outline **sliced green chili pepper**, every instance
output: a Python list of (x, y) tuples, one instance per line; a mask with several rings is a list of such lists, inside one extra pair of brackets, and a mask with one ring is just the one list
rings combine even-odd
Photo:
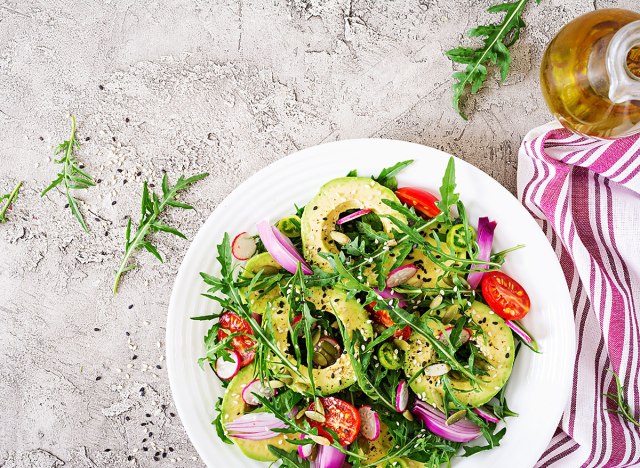
[(289, 215), (279, 220), (277, 224), (277, 228), (286, 236), (290, 238), (299, 237), (301, 234), (301, 221), (299, 217), (295, 215)]
[[(452, 248), (456, 252), (467, 252), (468, 246), (464, 226), (463, 224), (457, 224), (450, 228), (447, 234), (446, 241), (450, 248)], [(470, 237), (471, 242), (475, 241), (476, 236), (476, 232), (474, 228), (470, 226), (468, 226)]]
[(388, 369), (393, 370), (397, 370), (401, 368), (402, 364), (400, 356), (400, 351), (394, 346), (390, 343), (387, 342), (382, 344), (378, 350), (378, 358), (381, 365)]

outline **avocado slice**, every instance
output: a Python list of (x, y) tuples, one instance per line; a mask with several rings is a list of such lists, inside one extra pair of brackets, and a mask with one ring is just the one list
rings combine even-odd
[[(444, 279), (445, 270), (440, 266), (433, 262), (424, 252), (419, 246), (408, 255), (402, 263), (403, 266), (411, 264), (415, 265), (418, 269), (417, 273), (406, 282), (407, 285), (422, 288), (432, 288), (447, 285)], [(425, 231), (423, 236), (429, 244), (436, 246), (436, 240), (432, 238), (430, 234), (433, 231)], [(450, 250), (447, 244), (443, 242), (438, 247), (446, 253), (449, 253)], [(448, 260), (444, 260), (441, 262), (448, 266), (452, 265), (454, 261)]]
[[(496, 314), (485, 304), (475, 301), (467, 312), (484, 333), (471, 336), (471, 340), (475, 342), (487, 364), (485, 370), (488, 375), (478, 377), (480, 389), (474, 388), (466, 378), (450, 379), (457, 399), (472, 407), (478, 407), (486, 403), (493, 398), (506, 383), (512, 371), (515, 349), (513, 335), (503, 319)], [(409, 349), (405, 352), (404, 371), (408, 377), (412, 377), (423, 368), (438, 361), (437, 354), (430, 344), (417, 333), (413, 333), (408, 341)], [(418, 376), (410, 385), (413, 391), (423, 400), (444, 410), (443, 401), (443, 387), (439, 383), (441, 376), (434, 377)], [(428, 324), (434, 330), (438, 330), (434, 324)]]
[[(262, 271), (262, 277), (276, 274), (284, 270), (273, 258), (268, 252), (264, 252), (250, 258), (245, 265), (241, 275), (246, 278), (252, 278), (260, 271)], [(266, 303), (280, 296), (279, 288), (274, 288), (265, 294), (262, 290), (252, 291), (249, 301), (251, 310), (259, 314), (266, 308)]]
[[(392, 215), (406, 223), (406, 218), (382, 202), (385, 198), (400, 203), (394, 192), (369, 178), (363, 177), (345, 177), (332, 180), (322, 186), (318, 194), (306, 205), (301, 220), (301, 235), (303, 246), (303, 253), (306, 259), (325, 271), (331, 271), (332, 268), (328, 261), (319, 255), (320, 252), (327, 252), (338, 253), (335, 243), (330, 237), (330, 233), (335, 230), (336, 222), (344, 211), (355, 209), (370, 209), (378, 215)], [(391, 235), (391, 223), (384, 223), (386, 232)]]
[[(354, 330), (359, 330), (365, 338), (371, 337), (374, 333), (366, 310), (355, 299), (347, 299), (346, 293), (340, 290), (328, 288), (324, 289), (319, 288), (309, 288), (308, 300), (315, 305), (316, 309), (336, 315), (344, 325), (347, 332), (351, 335)], [(336, 362), (328, 367), (313, 369), (314, 382), (318, 392), (323, 395), (333, 394), (348, 387), (356, 382), (356, 377), (348, 355), (344, 349), (342, 353)], [(275, 341), (280, 349), (286, 350), (288, 346), (287, 340), (289, 332), (289, 302), (281, 296), (275, 300), (265, 301), (269, 306), (271, 322), (273, 327)], [(293, 382), (288, 387), (300, 392), (308, 390), (310, 383), (308, 376), (308, 368), (302, 364), (298, 370), (303, 377), (292, 375)], [(295, 357), (289, 356), (290, 361), (295, 363)]]
[[(225, 392), (221, 406), (222, 420), (225, 424), (233, 421), (256, 408), (245, 404), (242, 398), (242, 391), (254, 378), (254, 366), (251, 364), (241, 369), (230, 383)], [(299, 434), (281, 434), (272, 438), (264, 440), (250, 440), (234, 438), (230, 437), (233, 441), (247, 457), (259, 461), (268, 462), (275, 461), (279, 459), (268, 450), (268, 445), (273, 445), (281, 449), (289, 451), (293, 451), (297, 450), (297, 446), (289, 443), (287, 439), (295, 439), (299, 438)]]
[[(371, 465), (382, 468), (390, 465), (387, 464), (373, 465), (387, 454), (394, 444), (394, 440), (389, 432), (388, 427), (385, 423), (381, 421), (380, 426), (380, 433), (378, 438), (373, 441), (369, 441), (361, 437), (358, 440), (358, 446), (361, 453), (365, 458), (362, 463), (366, 465)], [(405, 458), (396, 459), (396, 460), (400, 466), (411, 468), (423, 467), (425, 463), (421, 463)]]

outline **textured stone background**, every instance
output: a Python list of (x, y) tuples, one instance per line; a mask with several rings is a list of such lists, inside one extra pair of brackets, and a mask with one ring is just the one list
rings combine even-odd
[[(173, 178), (206, 170), (213, 175), (184, 195), (198, 210), (169, 213), (169, 220), (191, 237), (215, 206), (240, 182), (271, 162), (295, 150), (328, 141), (358, 137), (381, 137), (408, 140), (441, 148), (474, 163), (514, 192), (517, 147), (527, 130), (550, 119), (538, 89), (537, 71), (543, 48), (561, 25), (582, 12), (610, 6), (632, 7), (636, 0), (543, 0), (540, 6), (529, 5), (526, 16), (529, 27), (513, 51), (515, 65), (505, 86), (497, 86), (492, 78), (484, 91), (466, 104), (472, 120), (464, 123), (449, 107), (452, 66), (442, 52), (458, 44), (464, 31), (487, 17), (485, 0), (177, 0), (155, 1), (123, 0), (0, 0), (0, 193), (6, 192), (19, 180), (26, 181), (9, 223), (0, 226), (0, 467), (104, 467), (161, 465), (201, 466), (174, 410), (163, 360), (165, 317), (172, 281), (189, 243), (163, 235), (156, 236), (158, 247), (168, 260), (161, 265), (144, 252), (135, 258), (143, 268), (125, 276), (119, 295), (111, 295), (112, 273), (122, 252), (126, 216), (137, 216), (142, 180), (159, 181), (163, 170)], [(42, 200), (38, 193), (56, 174), (51, 161), (52, 147), (68, 136), (68, 112), (77, 115), (82, 148), (78, 157), (101, 183), (79, 196), (92, 233), (85, 235), (65, 207), (63, 195), (55, 190)]]

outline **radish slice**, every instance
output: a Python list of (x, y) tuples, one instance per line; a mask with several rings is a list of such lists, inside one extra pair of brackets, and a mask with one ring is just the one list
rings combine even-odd
[(391, 288), (396, 287), (407, 282), (417, 273), (418, 269), (415, 265), (411, 264), (399, 267), (390, 272), (387, 278), (386, 283), (386, 287)]
[(276, 228), (272, 226), (266, 221), (261, 221), (257, 226), (258, 233), (264, 245), (267, 250), (278, 264), (291, 273), (295, 274), (299, 264), (302, 271), (305, 275), (309, 275), (314, 274), (312, 270), (298, 251), (289, 238), (284, 235)]
[[(312, 453), (314, 445), (315, 444), (307, 444), (305, 445), (298, 445), (298, 454), (302, 459), (306, 459), (310, 457)], [(306, 438), (305, 434), (300, 434), (300, 440), (302, 440)]]
[(361, 418), (360, 434), (366, 439), (370, 441), (376, 440), (379, 436), (381, 427), (378, 413), (369, 406), (367, 405), (362, 407), (358, 410)]
[(405, 308), (407, 304), (403, 295), (394, 291), (389, 288), (385, 288), (384, 290), (380, 290), (374, 287), (374, 291), (384, 299), (395, 299), (398, 301), (397, 305), (401, 308)]
[[(494, 232), (497, 224), (495, 221), (490, 222), (487, 217), (480, 217), (478, 223), (477, 238), (477, 242), (479, 249), (477, 259), (487, 261), (490, 259)], [(477, 288), (481, 281), (484, 274), (484, 272), (479, 272), (471, 271), (467, 277), (467, 281), (471, 289)], [(478, 269), (484, 269), (487, 265), (477, 264), (471, 265), (471, 270)]]
[(474, 408), (473, 411), (486, 420), (493, 423), (497, 423), (501, 420), (497, 417), (490, 411), (486, 408), (486, 407), (482, 406), (478, 408)]
[(338, 219), (336, 223), (337, 225), (341, 225), (370, 213), (373, 210), (369, 209), (362, 209)]
[(242, 232), (236, 236), (233, 240), (231, 248), (234, 257), (239, 260), (246, 260), (253, 256), (256, 251), (257, 245), (254, 237), (250, 235), (246, 232)]
[(403, 412), (407, 409), (409, 397), (409, 390), (406, 381), (401, 381), (398, 385), (396, 392), (396, 400), (395, 404), (397, 412)]
[(232, 350), (228, 351), (230, 356), (232, 360), (228, 361), (224, 360), (222, 356), (217, 359), (215, 369), (216, 373), (220, 379), (227, 380), (232, 379), (236, 375), (240, 368), (240, 362), (241, 360), (239, 355), (236, 351)]
[(513, 332), (521, 338), (530, 348), (537, 352), (538, 350), (538, 346), (536, 341), (524, 327), (518, 322), (507, 320), (504, 322), (511, 328)]
[(245, 403), (249, 405), (256, 406), (262, 404), (255, 396), (258, 395), (268, 399), (272, 398), (277, 393), (276, 390), (262, 383), (259, 379), (255, 379), (245, 386), (242, 392), (242, 398)]
[[(470, 340), (472, 332), (469, 328), (463, 328), (459, 336), (457, 346), (461, 346), (465, 344)], [(437, 338), (441, 342), (446, 344), (451, 334), (453, 328), (452, 324), (445, 327), (444, 335), (441, 331)]]

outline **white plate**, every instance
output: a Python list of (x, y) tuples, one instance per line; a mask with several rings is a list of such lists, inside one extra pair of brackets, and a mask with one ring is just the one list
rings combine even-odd
[[(390, 140), (364, 139), (331, 143), (306, 149), (279, 160), (254, 175), (232, 192), (214, 211), (195, 237), (177, 275), (170, 302), (167, 327), (167, 366), (176, 407), (192, 443), (207, 466), (242, 467), (262, 465), (244, 457), (236, 447), (224, 444), (219, 440), (211, 423), (215, 415), (214, 404), (223, 391), (212, 370), (200, 370), (196, 360), (204, 353), (203, 337), (210, 323), (189, 320), (190, 316), (209, 314), (217, 310), (216, 303), (199, 295), (206, 290), (198, 272), (218, 273), (215, 246), (220, 242), (226, 230), (232, 235), (244, 231), (255, 232), (255, 223), (266, 218), (274, 221), (292, 211), (294, 202), (301, 207), (314, 196), (321, 185), (333, 178), (344, 176), (350, 169), (358, 169), (360, 175), (377, 175), (382, 168), (405, 159), (417, 160), (398, 177), (400, 186), (419, 186), (437, 192), (450, 155), (435, 149), (411, 143)], [(500, 447), (468, 458), (456, 458), (453, 465), (458, 468), (483, 466), (500, 467), (532, 467), (548, 444), (558, 423), (569, 394), (575, 348), (574, 326), (570, 296), (558, 261), (545, 235), (517, 199), (491, 177), (464, 161), (456, 159), (456, 180), (459, 192), (474, 224), (481, 215), (497, 220), (494, 252), (522, 243), (527, 247), (508, 255), (504, 271), (515, 277), (526, 289), (531, 297), (532, 309), (524, 322), (537, 339), (543, 354), (536, 355), (524, 348), (518, 356), (507, 392), (509, 405), (520, 417), (508, 418), (508, 429)]]

